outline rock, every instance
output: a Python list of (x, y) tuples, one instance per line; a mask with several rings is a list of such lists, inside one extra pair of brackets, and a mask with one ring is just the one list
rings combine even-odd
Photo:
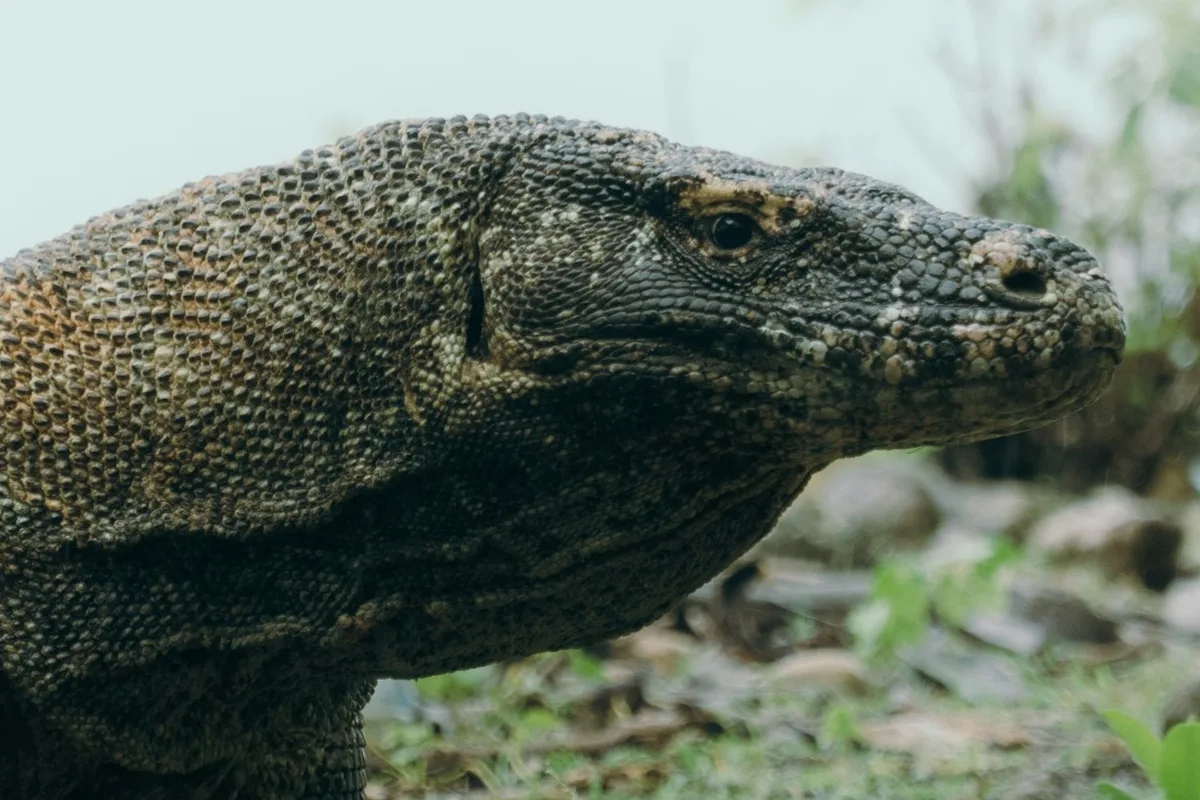
[(1200, 578), (1194, 578), (1184, 581), (1179, 581), (1170, 587), (1163, 601), (1162, 616), (1165, 623), (1176, 630), (1190, 634), (1200, 635)]
[(774, 684), (786, 684), (790, 689), (816, 687), (830, 689), (843, 694), (860, 696), (868, 694), (873, 689), (867, 677), (866, 667), (858, 656), (846, 650), (828, 648), (796, 652), (777, 661), (766, 670), (767, 680)]
[[(782, 557), (763, 557), (756, 562), (761, 578), (747, 586), (747, 597), (752, 600), (767, 603), (812, 616), (843, 616), (869, 597), (874, 576), (870, 570), (846, 571), (831, 571), (815, 566), (812, 562)], [(721, 579), (716, 579), (697, 590), (689, 599), (712, 605), (718, 601), (722, 591)]]
[(613, 641), (614, 652), (624, 656), (648, 662), (657, 673), (670, 674), (677, 670), (683, 663), (695, 655), (699, 649), (700, 643), (695, 638), (659, 625), (654, 625)]
[(789, 651), (791, 640), (790, 626), (794, 615), (790, 609), (753, 597), (754, 590), (765, 578), (762, 560), (755, 559), (739, 562), (686, 598), (667, 618), (674, 629), (704, 641), (717, 641), (733, 655), (744, 660), (763, 662), (774, 661)]
[(1040, 520), (1030, 531), (1029, 546), (1056, 561), (1095, 563), (1110, 577), (1134, 576), (1146, 587), (1156, 591), (1164, 590), (1178, 573), (1183, 530), (1158, 505), (1142, 499), (1122, 488), (1108, 487), (1090, 497), (1068, 505)]
[(819, 561), (841, 569), (872, 566), (882, 558), (895, 552), (920, 548), (931, 538), (940, 523), (941, 513), (919, 469), (913, 469), (913, 459), (869, 457), (840, 461), (818, 474), (793, 506), (784, 513), (775, 529), (761, 545), (761, 553)]
[(1164, 706), (1162, 728), (1163, 735), (1173, 727), (1190, 719), (1200, 720), (1200, 679), (1194, 679), (1177, 688), (1168, 699)]
[(790, 626), (793, 615), (790, 610), (776, 604), (751, 598), (750, 592), (765, 576), (760, 562), (748, 562), (739, 565), (727, 573), (721, 584), (718, 596), (720, 600), (715, 607), (716, 629), (722, 643), (731, 653), (744, 660), (760, 662), (774, 661), (789, 652)]
[(976, 528), (962, 525), (959, 521), (955, 520), (942, 525), (919, 559), (926, 571), (933, 575), (945, 574), (965, 566), (977, 564), (991, 556), (995, 550), (995, 541)]
[(1013, 588), (1010, 597), (1010, 610), (1012, 614), (1029, 620), (1041, 626), (1049, 638), (1072, 642), (1096, 644), (1106, 644), (1117, 641), (1117, 622), (1099, 614), (1080, 598), (1060, 589), (1023, 584)]
[(1183, 534), (1183, 539), (1179, 559), (1179, 569), (1186, 574), (1192, 574), (1200, 572), (1200, 501), (1194, 501), (1183, 507), (1178, 518)]
[(1003, 718), (994, 710), (943, 713), (918, 711), (898, 714), (878, 722), (870, 722), (860, 725), (861, 732), (870, 746), (876, 749), (904, 752), (920, 755), (944, 757), (955, 756), (975, 745), (989, 745), (1005, 749), (1022, 748), (1031, 743), (1031, 727), (1018, 720)]
[(1012, 660), (992, 652), (983, 652), (979, 647), (971, 647), (937, 628), (931, 628), (919, 645), (901, 652), (901, 659), (923, 676), (944, 687), (969, 703), (991, 702), (1018, 703), (1027, 699), (1028, 693), (1019, 669)]
[(930, 481), (934, 498), (948, 519), (953, 521), (956, 526), (987, 535), (1000, 535), (1017, 542), (1025, 541), (1031, 526), (1052, 500), (1052, 494), (1030, 483), (1021, 481), (992, 481), (981, 483), (961, 482), (947, 479)]
[(721, 648), (707, 648), (700, 651), (689, 663), (682, 687), (657, 685), (650, 701), (657, 705), (674, 705), (685, 703), (706, 709), (717, 714), (725, 714), (747, 699), (761, 694), (765, 678), (761, 668), (740, 662), (730, 657)]
[(1047, 632), (1044, 626), (1030, 620), (1010, 614), (977, 614), (969, 619), (963, 627), (964, 632), (977, 640), (1025, 657), (1033, 656), (1041, 651), (1047, 639)]

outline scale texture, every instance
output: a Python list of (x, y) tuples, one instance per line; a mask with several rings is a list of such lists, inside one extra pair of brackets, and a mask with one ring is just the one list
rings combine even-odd
[(6, 798), (360, 798), (364, 780), (360, 711), (377, 678), (426, 675), (598, 640), (638, 628), (668, 609), (760, 539), (814, 471), (847, 454), (994, 437), (1046, 423), (1093, 400), (1109, 381), (1124, 342), (1123, 316), (1108, 282), (1086, 251), (1044, 230), (946, 212), (895, 186), (832, 168), (788, 169), (593, 123), (523, 116), (384, 123), (282, 164), (202, 181), (96, 218), (62, 236), (0, 262), (0, 785)]

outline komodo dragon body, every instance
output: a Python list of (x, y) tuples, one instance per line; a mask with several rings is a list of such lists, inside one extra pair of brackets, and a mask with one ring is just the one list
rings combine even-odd
[(595, 641), (643, 626), (723, 568), (763, 535), (812, 473), (835, 459), (876, 448), (945, 443), (1005, 434), (1047, 422), (1092, 400), (1108, 382), (1123, 345), (1123, 318), (1110, 286), (1086, 251), (1043, 230), (940, 211), (900, 188), (836, 169), (788, 169), (597, 124), (521, 116), (385, 123), (289, 162), (188, 185), (168, 196), (115, 211), (0, 263), (0, 790), (24, 798), (359, 798), (364, 781), (360, 710), (378, 677), (414, 677)]

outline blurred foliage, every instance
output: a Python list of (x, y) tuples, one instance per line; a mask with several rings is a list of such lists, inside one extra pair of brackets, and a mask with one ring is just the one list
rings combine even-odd
[(1133, 351), (1151, 349), (1167, 352), (1181, 368), (1195, 361), (1200, 334), (1200, 303), (1195, 296), (1200, 273), (1200, 62), (1200, 10), (1194, 0), (1111, 0), (1094, 4), (1085, 20), (1077, 13), (1049, 28), (1050, 36), (1065, 35), (1064, 27), (1096, 27), (1105, 15), (1131, 16), (1130, 29), (1140, 31), (1116, 60), (1106, 87), (1116, 124), (1099, 133), (1074, 120), (1056, 116), (1040, 104), (1033, 89), (1026, 90), (1019, 140), (996, 143), (1002, 156), (990, 179), (976, 187), (975, 203), (981, 213), (1055, 230), (1088, 246), (1113, 273), (1136, 281), (1136, 294), (1123, 298), (1130, 316), (1130, 346)]
[[(1048, 478), (1067, 490), (1080, 491), (1102, 483), (1118, 483), (1144, 494), (1173, 501), (1194, 497), (1200, 484), (1200, 359), (1200, 76), (1200, 6), (1193, 0), (1081, 0), (1082, 5), (1048, 4), (1042, 9), (1050, 20), (1040, 31), (1045, 47), (1067, 49), (1071, 41), (1090, 38), (1110, 68), (1101, 92), (1103, 125), (1052, 111), (1039, 95), (1036, 76), (1025, 76), (1018, 126), (999, 125), (1001, 102), (989, 91), (977, 116), (996, 158), (990, 177), (974, 187), (975, 206), (982, 213), (1051, 229), (1088, 247), (1114, 279), (1128, 315), (1128, 352), (1108, 393), (1092, 407), (1040, 430), (942, 451), (942, 466), (960, 478)], [(1123, 34), (1101, 46), (1098, 31), (1115, 21)]]
[(1018, 549), (1005, 539), (996, 536), (982, 549), (944, 563), (915, 563), (903, 559), (886, 562), (875, 569), (871, 593), (868, 601), (854, 608), (847, 621), (856, 651), (867, 661), (879, 663), (895, 657), (902, 649), (920, 643), (935, 620), (959, 627), (975, 612), (999, 606), (1005, 598), (998, 578), (1001, 568), (1016, 561), (1020, 555)]
[(846, 623), (855, 639), (856, 648), (867, 660), (876, 661), (893, 656), (898, 649), (918, 643), (923, 637), (930, 623), (931, 606), (927, 582), (916, 568), (900, 563), (882, 565), (876, 570), (870, 600), (854, 609)]
[(826, 711), (822, 718), (818, 741), (821, 747), (826, 750), (845, 750), (864, 744), (864, 738), (856, 719), (855, 704), (842, 700), (833, 703)]

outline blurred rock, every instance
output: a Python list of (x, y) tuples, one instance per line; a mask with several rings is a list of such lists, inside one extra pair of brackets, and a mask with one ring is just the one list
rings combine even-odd
[[(773, 604), (793, 611), (815, 616), (842, 616), (866, 599), (870, 593), (873, 577), (869, 570), (846, 571), (831, 571), (816, 567), (810, 562), (780, 557), (767, 557), (759, 560), (758, 567), (762, 578), (748, 587), (748, 597), (753, 600)], [(692, 597), (715, 594), (715, 588), (704, 587)]]
[(765, 672), (769, 681), (777, 685), (782, 684), (793, 689), (816, 687), (828, 689), (847, 695), (867, 695), (872, 689), (867, 677), (866, 667), (858, 656), (846, 650), (828, 648), (797, 652), (787, 656), (771, 665)]
[(1163, 712), (1162, 733), (1164, 734), (1174, 726), (1187, 721), (1192, 718), (1200, 721), (1200, 679), (1194, 679), (1178, 687), (1166, 701)]
[(974, 527), (966, 526), (956, 520), (942, 525), (933, 539), (918, 559), (930, 574), (943, 574), (962, 565), (976, 564), (990, 556), (994, 551), (995, 545), (992, 538)]
[(793, 614), (789, 609), (751, 597), (751, 589), (762, 581), (764, 574), (760, 562), (749, 562), (734, 567), (721, 583), (715, 617), (718, 633), (722, 642), (732, 653), (745, 660), (760, 662), (775, 661), (790, 650), (790, 625)]
[(702, 650), (691, 660), (682, 686), (670, 685), (662, 681), (651, 687), (652, 691), (651, 701), (660, 706), (685, 704), (703, 708), (717, 715), (728, 715), (741, 702), (761, 692), (764, 680), (761, 669), (735, 660), (719, 648), (708, 648)]
[(800, 498), (784, 514), (775, 529), (760, 546), (761, 553), (818, 561), (840, 569), (871, 566), (893, 552), (920, 548), (931, 538), (941, 521), (941, 513), (928, 486), (911, 459), (873, 457), (840, 461), (815, 476)]
[[(831, 572), (807, 561), (778, 557), (765, 557), (760, 554), (752, 560), (739, 562), (694, 592), (662, 619), (664, 623), (678, 633), (699, 641), (720, 643), (730, 655), (749, 661), (770, 662), (799, 647), (806, 649), (844, 646), (849, 638), (844, 623), (846, 614), (869, 595), (873, 577), (869, 571)], [(805, 618), (797, 625), (797, 616)]]
[(978, 533), (1003, 536), (1017, 542), (1024, 541), (1031, 526), (1053, 500), (1053, 494), (1030, 483), (1016, 481), (962, 482), (946, 478), (929, 482), (934, 497), (948, 519), (953, 520), (955, 527), (967, 529)]
[(684, 662), (698, 651), (700, 644), (696, 638), (661, 625), (654, 625), (613, 641), (613, 656), (631, 658), (648, 662), (656, 672), (669, 674), (677, 670)]
[(1169, 626), (1179, 631), (1200, 635), (1200, 578), (1194, 578), (1183, 581), (1178, 581), (1169, 589), (1164, 599), (1162, 610), (1163, 621)]
[(578, 728), (588, 730), (598, 730), (629, 714), (636, 714), (647, 707), (645, 684), (645, 674), (633, 673), (616, 682), (590, 688), (584, 693), (566, 702), (559, 708), (558, 713), (567, 718)]
[(1041, 651), (1047, 639), (1047, 632), (1045, 626), (1027, 619), (1010, 614), (979, 614), (968, 620), (963, 629), (966, 634), (980, 641), (1025, 657), (1033, 656)]
[(902, 660), (924, 677), (945, 688), (969, 703), (990, 702), (1020, 702), (1027, 699), (1028, 693), (1019, 669), (1014, 662), (993, 652), (983, 652), (977, 647), (972, 647), (941, 629), (931, 628), (920, 644), (901, 653)]
[(1047, 637), (1064, 641), (1094, 644), (1107, 644), (1117, 640), (1117, 625), (1115, 621), (1097, 613), (1081, 598), (1060, 589), (1023, 584), (1013, 588), (1010, 597), (1010, 612), (1038, 624), (1045, 630)]
[(1200, 500), (1185, 505), (1177, 516), (1183, 535), (1179, 559), (1179, 569), (1185, 574), (1191, 574), (1200, 573)]
[(898, 714), (881, 721), (864, 723), (859, 727), (868, 744), (875, 749), (905, 752), (927, 757), (952, 758), (975, 745), (990, 745), (1005, 749), (1020, 748), (1031, 744), (1031, 727), (1016, 719), (999, 718), (995, 710), (938, 713), (920, 711)]
[(757, 559), (737, 563), (687, 598), (667, 617), (675, 630), (702, 640), (717, 641), (733, 655), (743, 660), (762, 662), (773, 661), (788, 652), (791, 646), (790, 625), (794, 614), (790, 609), (752, 597), (751, 592), (764, 578), (762, 563)]
[(1147, 588), (1157, 591), (1165, 589), (1178, 573), (1182, 534), (1180, 526), (1166, 515), (1159, 505), (1142, 499), (1124, 489), (1109, 486), (1092, 496), (1068, 505), (1040, 520), (1031, 529), (1028, 543), (1032, 550), (1041, 552), (1057, 562), (1096, 563), (1109, 577), (1134, 576)]

